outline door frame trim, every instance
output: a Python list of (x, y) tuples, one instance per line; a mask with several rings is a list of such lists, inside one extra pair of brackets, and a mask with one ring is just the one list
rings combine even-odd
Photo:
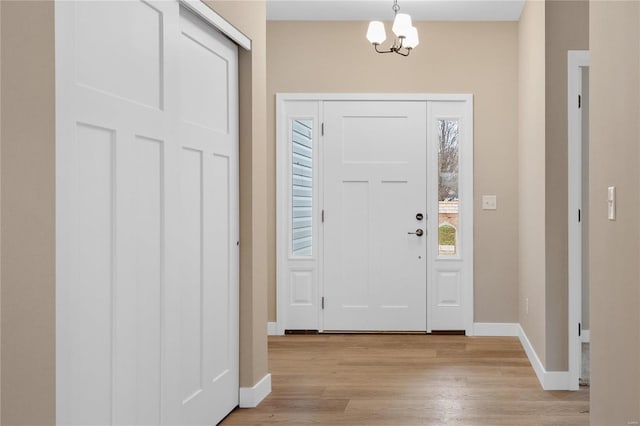
[[(288, 198), (288, 162), (289, 157), (286, 112), (287, 102), (315, 102), (319, 103), (318, 124), (323, 122), (323, 101), (370, 101), (465, 102), (470, 124), (472, 130), (468, 138), (473, 146), (473, 95), (449, 93), (436, 94), (424, 93), (276, 93), (276, 257), (276, 335), (283, 335), (287, 326), (286, 294), (288, 294), (288, 243), (287, 239), (289, 234), (287, 214)], [(471, 194), (470, 206), (468, 216), (465, 220), (471, 230), (468, 244), (472, 247), (465, 256), (464, 270), (469, 280), (465, 290), (462, 300), (469, 301), (465, 316), (465, 331), (468, 336), (473, 336), (474, 306), (474, 285), (473, 249), (474, 245), (473, 220), (474, 209), (473, 160), (473, 148), (467, 166), (471, 168), (471, 179), (466, 191)], [(317, 276), (316, 295), (311, 295), (319, 300), (323, 283), (321, 279), (322, 271), (322, 256), (313, 255), (318, 262), (317, 268), (321, 271)], [(322, 331), (322, 314), (320, 306), (317, 302), (317, 330)], [(314, 173), (314, 178), (321, 184), (322, 176)], [(318, 139), (320, 148), (323, 136), (318, 132)], [(318, 215), (321, 210), (314, 207), (314, 215)], [(317, 166), (322, 170), (322, 163)], [(428, 322), (426, 330), (430, 330)], [(319, 156), (322, 161), (322, 151)], [(429, 306), (427, 301), (427, 316)]]
[(578, 390), (581, 365), (581, 338), (578, 333), (578, 324), (582, 322), (582, 224), (576, 220), (577, 210), (583, 208), (582, 203), (582, 123), (581, 110), (578, 106), (576, 101), (582, 90), (582, 68), (590, 66), (590, 54), (588, 50), (574, 51), (569, 50), (567, 55), (568, 65), (568, 95), (567, 99), (568, 119), (568, 213), (567, 221), (568, 235), (568, 354), (569, 390)]
[(473, 94), (437, 93), (434, 94), (424, 93), (331, 93), (276, 93), (276, 103), (279, 104), (289, 101), (471, 101), (473, 100)]

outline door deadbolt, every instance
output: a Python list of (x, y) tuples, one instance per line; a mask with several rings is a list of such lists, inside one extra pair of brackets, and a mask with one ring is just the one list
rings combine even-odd
[(421, 236), (425, 233), (424, 232), (422, 229), (416, 229), (416, 231), (414, 232), (408, 232), (408, 234), (410, 234), (415, 235), (420, 237)]
[(417, 213), (416, 216), (416, 220), (421, 221), (423, 220), (424, 216), (422, 213)]

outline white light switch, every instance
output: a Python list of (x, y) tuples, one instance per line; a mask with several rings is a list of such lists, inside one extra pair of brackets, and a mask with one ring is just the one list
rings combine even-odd
[(497, 199), (496, 195), (483, 195), (482, 200), (482, 209), (485, 210), (496, 210), (497, 208)]
[(615, 186), (612, 186), (608, 187), (608, 196), (607, 200), (608, 206), (608, 219), (612, 221), (616, 219), (616, 190)]

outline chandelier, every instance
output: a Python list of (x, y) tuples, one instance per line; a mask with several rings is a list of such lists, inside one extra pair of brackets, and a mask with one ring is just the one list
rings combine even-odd
[(402, 13), (398, 13), (400, 8), (397, 0), (395, 0), (392, 9), (395, 15), (392, 30), (396, 37), (393, 42), (390, 48), (386, 50), (380, 50), (379, 46), (386, 40), (386, 34), (383, 22), (379, 21), (370, 21), (366, 37), (370, 43), (374, 46), (376, 52), (381, 53), (395, 53), (408, 57), (412, 49), (419, 45), (419, 41), (417, 29), (412, 25), (412, 21), (410, 15)]

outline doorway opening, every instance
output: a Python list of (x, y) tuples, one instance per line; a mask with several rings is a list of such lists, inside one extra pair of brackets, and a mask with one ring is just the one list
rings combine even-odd
[(569, 293), (568, 316), (569, 389), (578, 390), (580, 385), (589, 385), (590, 338), (589, 315), (589, 271), (588, 267), (589, 239), (588, 229), (589, 217), (588, 204), (589, 182), (588, 178), (589, 172), (589, 71), (590, 57), (588, 51), (568, 51), (568, 249), (569, 263), (568, 267)]

